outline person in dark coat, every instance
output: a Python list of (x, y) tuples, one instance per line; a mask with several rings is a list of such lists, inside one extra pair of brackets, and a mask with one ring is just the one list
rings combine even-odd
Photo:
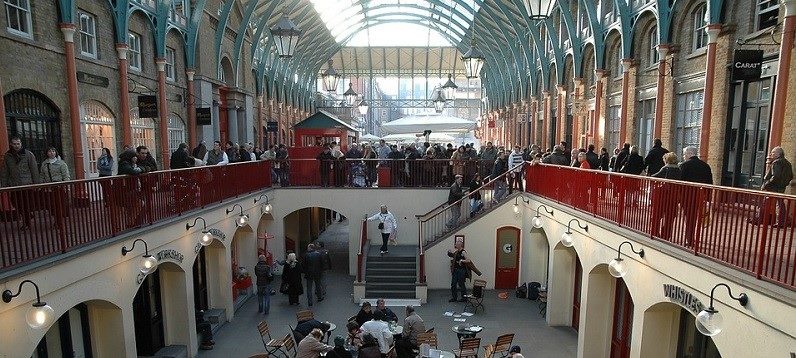
[(602, 149), (601, 147), (601, 153), (599, 157), (599, 168), (604, 171), (609, 171), (610, 169), (610, 158), (608, 154), (607, 148), (603, 147)]
[[(711, 196), (711, 192), (709, 188), (701, 191), (698, 187), (692, 186), (684, 186), (682, 192), (681, 201), (685, 216), (686, 223), (685, 240), (685, 245), (690, 245), (694, 238), (698, 220), (706, 215), (707, 211), (706, 207), (704, 203), (709, 203)], [(700, 159), (696, 147), (690, 146), (683, 149), (683, 157), (685, 160), (680, 164), (681, 176), (681, 180), (693, 183), (712, 184), (712, 171), (709, 165)]]
[(638, 147), (633, 145), (630, 149), (630, 154), (625, 161), (620, 171), (620, 172), (628, 174), (639, 175), (643, 172), (644, 168), (644, 159), (639, 154)]
[(683, 156), (684, 160), (680, 165), (682, 176), (682, 180), (687, 182), (707, 184), (712, 184), (712, 171), (709, 165), (700, 159), (697, 155), (697, 151), (696, 147), (687, 147), (683, 149)]
[(187, 150), (188, 146), (184, 143), (180, 143), (177, 149), (172, 154), (170, 160), (170, 169), (181, 169), (193, 167), (195, 163), (195, 161), (189, 154)]
[(611, 170), (615, 172), (620, 172), (625, 163), (626, 159), (630, 154), (630, 149), (631, 147), (629, 143), (624, 143), (623, 147), (616, 156), (616, 160), (614, 161), (614, 165)]
[(137, 161), (137, 165), (141, 168), (142, 173), (152, 172), (158, 170), (156, 161), (152, 155), (147, 147), (142, 145), (136, 148)]
[[(653, 183), (653, 192), (652, 196), (653, 208), (652, 234), (664, 240), (671, 240), (671, 235), (673, 223), (676, 216), (679, 201), (677, 196), (680, 194), (679, 187), (675, 187), (677, 184), (665, 182)], [(681, 170), (677, 165), (677, 159), (676, 154), (668, 152), (661, 157), (665, 164), (660, 170), (652, 175), (652, 177), (664, 179), (676, 180), (680, 180), (682, 175)]]
[[(784, 193), (790, 183), (793, 179), (793, 169), (791, 163), (784, 157), (784, 150), (778, 146), (772, 149), (769, 155), (770, 166), (763, 178), (762, 190), (777, 193)], [(775, 227), (785, 227), (790, 224), (787, 209), (787, 204), (782, 198), (776, 198), (773, 206), (764, 204), (760, 207), (764, 209), (767, 205), (770, 209), (777, 211), (773, 219)], [(758, 221), (760, 220), (758, 214)]]
[(265, 255), (259, 255), (257, 264), (256, 264), (254, 269), (256, 277), (256, 281), (258, 304), (258, 312), (260, 313), (269, 314), (270, 308), (270, 302), (271, 290), (270, 285), (273, 279), (273, 276), (270, 265), (267, 264)]
[(373, 313), (371, 304), (367, 301), (363, 302), (360, 310), (356, 316), (356, 323), (360, 326), (366, 322), (373, 319)]
[(304, 256), (304, 271), (307, 290), (307, 298), (308, 306), (313, 306), (313, 285), (314, 287), (314, 292), (317, 297), (318, 302), (323, 301), (324, 299), (321, 282), (323, 273), (323, 259), (319, 251), (315, 251), (315, 244), (308, 244), (307, 251)]
[(600, 165), (600, 161), (599, 157), (595, 151), (595, 146), (592, 144), (590, 144), (586, 153), (586, 160), (588, 161), (590, 169), (598, 169)]
[(297, 261), (295, 252), (287, 255), (287, 260), (280, 262), (284, 267), (282, 275), (282, 285), (287, 287), (287, 293), (289, 297), (289, 305), (298, 305), (299, 303), (298, 296), (304, 293), (301, 279), (301, 275), (303, 270), (301, 264)]
[(542, 159), (542, 163), (547, 164), (567, 166), (570, 164), (569, 160), (564, 153), (564, 149), (559, 145), (554, 148), (552, 153)]
[(317, 159), (319, 162), (319, 169), (321, 185), (323, 187), (329, 186), (329, 175), (334, 161), (334, 157), (331, 153), (331, 149), (327, 143), (324, 147), (322, 152), (318, 154)]
[(644, 159), (644, 165), (647, 171), (647, 175), (652, 176), (657, 173), (664, 165), (663, 155), (670, 152), (668, 150), (662, 147), (662, 141), (658, 138), (656, 138), (652, 149), (650, 149), (647, 155)]

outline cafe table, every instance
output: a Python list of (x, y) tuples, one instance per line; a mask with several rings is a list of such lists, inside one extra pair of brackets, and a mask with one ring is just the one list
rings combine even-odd
[(482, 331), (483, 331), (483, 327), (476, 325), (462, 324), (464, 325), (456, 325), (451, 328), (452, 331), (457, 334), (457, 337), (460, 343), (463, 338), (472, 338)]

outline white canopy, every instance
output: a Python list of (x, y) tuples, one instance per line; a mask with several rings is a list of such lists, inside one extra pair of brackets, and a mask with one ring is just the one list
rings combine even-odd
[(359, 140), (362, 142), (375, 142), (380, 140), (381, 138), (378, 137), (372, 134), (367, 134), (359, 136)]
[(461, 118), (436, 114), (417, 114), (386, 123), (381, 126), (382, 130), (388, 134), (413, 133), (422, 133), (426, 130), (432, 130), (432, 136), (436, 132), (453, 132), (457, 133), (473, 131), (476, 127), (476, 122)]
[[(417, 141), (422, 142), (426, 139), (422, 136), (418, 137), (416, 134), (410, 133), (408, 134), (391, 134), (383, 137), (384, 141), (395, 142), (415, 142)], [(441, 143), (453, 142), (456, 138), (449, 134), (441, 133), (435, 133), (431, 132), (429, 139), (430, 142)]]

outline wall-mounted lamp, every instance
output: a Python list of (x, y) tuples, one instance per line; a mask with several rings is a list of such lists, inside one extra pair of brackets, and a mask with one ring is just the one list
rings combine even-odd
[(623, 241), (619, 246), (617, 250), (617, 257), (609, 263), (609, 273), (616, 278), (620, 278), (624, 276), (627, 272), (627, 268), (624, 263), (621, 257), (621, 250), (622, 246), (626, 244), (630, 245), (632, 252), (639, 255), (642, 258), (644, 258), (644, 252), (643, 248), (638, 251), (635, 250), (631, 242), (627, 241)]
[(213, 235), (209, 232), (207, 228), (205, 219), (201, 216), (194, 219), (193, 223), (186, 223), (186, 231), (191, 229), (191, 228), (196, 226), (198, 221), (201, 220), (203, 224), (202, 235), (199, 242), (203, 246), (207, 246), (211, 244), (213, 240)]
[(711, 337), (716, 335), (722, 331), (723, 316), (714, 307), (714, 291), (720, 286), (726, 287), (730, 298), (739, 301), (740, 305), (745, 307), (748, 303), (748, 296), (744, 293), (740, 293), (738, 297), (733, 296), (730, 288), (727, 284), (719, 283), (714, 286), (710, 294), (710, 304), (708, 308), (701, 311), (697, 316), (695, 323), (698, 331), (704, 335)]
[(9, 303), (14, 298), (21, 294), (22, 287), (25, 283), (29, 283), (34, 286), (36, 295), (36, 300), (26, 314), (26, 320), (29, 326), (34, 329), (37, 329), (48, 326), (53, 319), (55, 314), (52, 308), (44, 302), (41, 301), (40, 297), (39, 286), (30, 280), (23, 280), (19, 285), (17, 293), (15, 294), (8, 290), (3, 291), (2, 295), (2, 299), (5, 303)]
[(127, 249), (126, 246), (123, 246), (122, 251), (122, 255), (125, 256), (134, 249), (137, 242), (142, 242), (144, 246), (145, 252), (139, 264), (139, 269), (142, 273), (147, 274), (149, 273), (157, 266), (158, 262), (156, 258), (149, 254), (148, 249), (148, 245), (144, 240), (140, 239), (135, 239), (130, 249)]
[(576, 218), (572, 218), (568, 223), (567, 227), (567, 231), (562, 235), (561, 242), (565, 247), (573, 247), (574, 240), (572, 236), (571, 227), (572, 222), (577, 222), (578, 227), (588, 232), (588, 225), (581, 225), (580, 221)]
[(538, 229), (542, 227), (542, 223), (540, 213), (540, 209), (543, 208), (547, 214), (552, 215), (554, 214), (553, 210), (549, 208), (542, 204), (537, 207), (535, 216), (532, 220), (532, 223), (533, 227)]
[(265, 198), (265, 202), (262, 207), (263, 212), (266, 213), (270, 213), (272, 209), (272, 205), (269, 203), (269, 199), (267, 195), (262, 193), (259, 197), (254, 199), (254, 200), (255, 205), (257, 202), (263, 198)]
[(226, 209), (226, 213), (227, 215), (231, 212), (235, 211), (236, 207), (240, 208), (240, 213), (238, 219), (236, 220), (236, 224), (238, 227), (242, 227), (246, 225), (248, 222), (249, 216), (243, 213), (243, 208), (240, 204), (236, 204), (230, 209)]
[(519, 214), (521, 209), (519, 203), (520, 198), (525, 204), (529, 204), (530, 202), (530, 200), (526, 198), (520, 196), (516, 196), (518, 197), (515, 197), (515, 202), (513, 206), (513, 210), (515, 214)]

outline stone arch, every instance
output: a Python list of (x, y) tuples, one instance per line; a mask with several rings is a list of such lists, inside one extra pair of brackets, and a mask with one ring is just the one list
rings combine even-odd
[(40, 92), (30, 89), (18, 89), (9, 92), (3, 96), (9, 136), (19, 136), (27, 149), (34, 153), (39, 161), (43, 160), (46, 156), (47, 147), (52, 146), (56, 147), (59, 153), (63, 153), (62, 138), (61, 111), (51, 99)]
[(582, 342), (584, 357), (605, 357), (610, 356), (611, 348), (611, 337), (613, 318), (614, 291), (616, 282), (615, 278), (609, 274), (607, 264), (598, 264), (592, 268), (584, 279), (586, 285), (584, 290), (585, 298), (585, 306), (580, 315), (581, 328), (579, 332), (579, 342)]
[(221, 61), (221, 65), (219, 70), (220, 78), (228, 87), (235, 87), (237, 83), (236, 72), (228, 56), (223, 56)]
[(141, 279), (141, 285), (136, 291), (133, 300), (133, 309), (137, 355), (153, 354), (161, 347), (172, 345), (187, 345), (189, 352), (197, 346), (196, 330), (186, 329), (195, 325), (192, 284), (179, 262), (161, 261), (158, 265), (156, 270)]
[(233, 236), (230, 246), (231, 262), (233, 270), (243, 268), (251, 274), (257, 262), (257, 249), (256, 236), (252, 227), (246, 224), (245, 226), (237, 228)]
[[(622, 35), (616, 28), (608, 32), (604, 43), (606, 50), (604, 61), (604, 69), (607, 69), (609, 78), (617, 78), (623, 75), (622, 61), (623, 57), (622, 50)], [(609, 81), (609, 88), (611, 85), (611, 81)]]
[(102, 148), (106, 147), (110, 149), (113, 156), (117, 155), (116, 147), (115, 128), (116, 118), (111, 109), (103, 103), (96, 100), (91, 99), (80, 102), (80, 118), (82, 150), (84, 154), (83, 162), (86, 178), (98, 177), (97, 160), (102, 154)]
[[(696, 12), (701, 10), (700, 15), (707, 12), (707, 5), (706, 1), (697, 0), (689, 2), (677, 2), (673, 11), (673, 18), (670, 37), (672, 43), (678, 45), (681, 51), (680, 54), (689, 54), (695, 52), (693, 46), (696, 34), (694, 30)], [(704, 44), (707, 44), (707, 35), (704, 31), (700, 31)], [(703, 25), (707, 26), (707, 21)]]
[(55, 347), (62, 347), (62, 337), (67, 331), (71, 338), (66, 345), (71, 350), (65, 353), (79, 355), (88, 351), (97, 356), (114, 356), (119, 354), (119, 347), (125, 347), (124, 327), (121, 307), (113, 302), (102, 299), (92, 299), (85, 301), (79, 302), (68, 308), (55, 320), (47, 330), (40, 330), (41, 336), (26, 356), (31, 356), (42, 349), (52, 356), (60, 356), (61, 352), (54, 352)]
[(584, 46), (583, 52), (582, 69), (584, 89), (584, 94), (586, 99), (594, 98), (594, 93), (589, 89), (595, 85), (595, 71), (597, 68), (594, 44), (589, 43)]
[(547, 318), (548, 324), (553, 325), (569, 326), (573, 324), (573, 314), (577, 313), (574, 308), (576, 300), (574, 295), (578, 291), (578, 287), (575, 287), (577, 280), (576, 273), (579, 261), (578, 254), (574, 247), (566, 247), (559, 242), (555, 242), (551, 251), (552, 260), (550, 260), (550, 275), (548, 287), (548, 297)]
[(197, 308), (209, 310), (216, 309), (223, 310), (227, 321), (234, 316), (234, 307), (230, 287), (232, 286), (231, 263), (226, 242), (217, 237), (207, 246), (199, 246), (192, 262), (192, 275), (194, 299), (194, 303)]
[(641, 69), (645, 69), (654, 65), (651, 56), (651, 36), (655, 36), (656, 44), (659, 38), (658, 31), (658, 24), (654, 13), (650, 11), (645, 11), (640, 14), (635, 24), (635, 29), (632, 40), (632, 48), (633, 58), (637, 60), (640, 64)]
[(526, 236), (521, 243), (520, 266), (520, 282), (540, 282), (542, 286), (548, 286), (549, 266), (549, 240), (544, 229), (539, 229), (533, 228), (528, 230)]
[[(306, 241), (303, 245), (298, 238), (298, 231), (288, 229), (292, 227), (291, 223), (297, 223), (299, 212), (304, 209), (317, 208), (336, 212), (349, 219), (348, 262), (350, 274), (354, 274), (356, 266), (356, 255), (358, 251), (360, 239), (360, 230), (362, 211), (352, 206), (336, 206), (334, 200), (336, 196), (322, 196), (313, 199), (319, 200), (315, 203), (290, 203), (282, 202), (272, 210), (274, 221), (274, 231), (279, 232), (279, 225), (281, 225), (281, 231), (284, 237), (273, 240), (268, 245), (273, 244), (272, 254), (279, 259), (283, 259), (288, 251), (295, 251), (299, 257), (306, 247)], [(375, 225), (369, 226), (369, 235), (371, 240), (375, 240), (376, 230)], [(311, 232), (314, 228), (308, 227), (306, 231)], [(378, 210), (378, 203), (372, 210)], [(290, 247), (291, 242), (287, 239), (291, 239), (294, 246)], [(396, 217), (400, 215), (395, 213)]]
[(670, 302), (658, 302), (645, 310), (643, 314), (643, 334), (641, 337), (641, 355), (645, 357), (670, 357), (676, 355), (677, 347), (678, 331), (680, 319), (681, 306)]

